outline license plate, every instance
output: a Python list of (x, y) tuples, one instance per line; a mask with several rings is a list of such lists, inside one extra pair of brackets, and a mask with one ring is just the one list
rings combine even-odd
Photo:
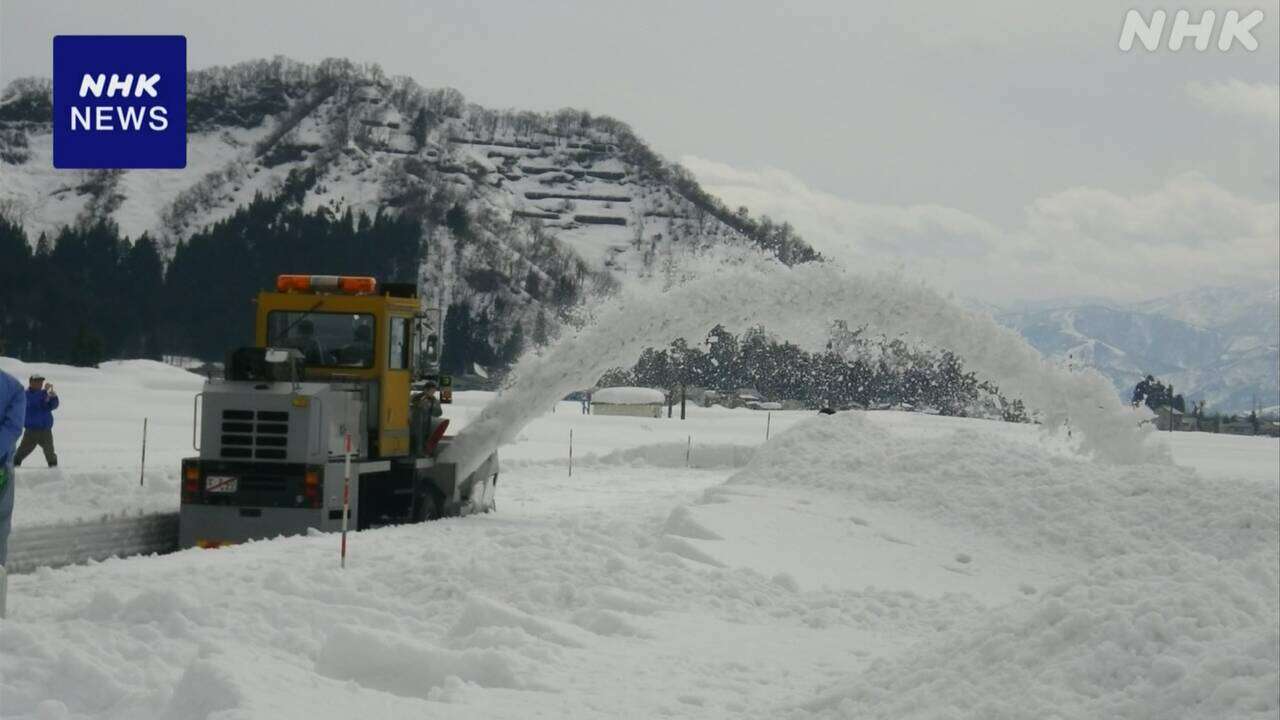
[(237, 491), (238, 483), (238, 478), (231, 476), (206, 476), (206, 491), (212, 493), (233, 493)]

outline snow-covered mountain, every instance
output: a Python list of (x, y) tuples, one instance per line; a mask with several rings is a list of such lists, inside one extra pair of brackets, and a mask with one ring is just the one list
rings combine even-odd
[(1280, 298), (1276, 287), (1241, 287), (1237, 288), (1200, 288), (1130, 305), (1083, 304), (1064, 307), (1025, 310), (1000, 315), (998, 319), (1022, 333), (1041, 353), (1062, 362), (1090, 365), (1105, 373), (1126, 396), (1140, 378), (1150, 373), (1174, 385), (1175, 390), (1190, 399), (1206, 399), (1209, 408), (1224, 411), (1248, 411), (1256, 401), (1263, 406), (1275, 405), (1280, 398)]
[(1215, 329), (1233, 338), (1232, 351), (1244, 352), (1254, 347), (1263, 347), (1280, 342), (1280, 286), (1219, 287), (1202, 287), (1133, 305), (1132, 310), (1177, 319), (1196, 326)]
[(655, 155), (624, 123), (571, 109), (549, 114), (490, 110), (468, 102), (454, 89), (425, 89), (409, 78), (387, 76), (377, 67), (332, 59), (313, 65), (277, 58), (188, 74), (188, 167), (177, 171), (59, 171), (52, 168), (50, 82), (43, 78), (11, 82), (0, 99), (0, 212), (21, 224), (32, 242), (69, 224), (109, 219), (133, 239), (146, 232), (170, 248), (261, 196), (304, 185), (303, 210), (412, 213), (423, 219), (427, 260), (421, 277), (429, 298), (444, 307), (461, 301), (491, 316), (495, 347), (519, 324), (540, 325), (568, 300), (623, 275), (669, 272), (680, 254), (715, 245), (763, 248), (788, 263), (817, 257), (790, 229), (732, 212), (702, 190), (687, 172)]
[[(679, 266), (682, 254), (721, 245), (761, 248), (790, 264), (817, 256), (789, 227), (732, 211), (703, 191), (689, 173), (657, 156), (624, 123), (570, 109), (548, 114), (482, 108), (451, 89), (426, 89), (410, 79), (387, 77), (379, 68), (334, 59), (311, 65), (278, 58), (192, 72), (188, 80), (188, 168), (178, 171), (59, 171), (52, 169), (51, 104), (48, 79), (15, 80), (0, 95), (0, 214), (20, 222), (31, 241), (67, 225), (109, 218), (130, 238), (148, 233), (170, 248), (262, 196), (300, 185), (303, 209), (407, 212), (423, 218), (427, 259), (420, 276), (428, 299), (444, 308), (460, 302), (491, 319), (488, 332), (494, 348), (510, 340), (517, 330), (551, 326), (565, 303), (628, 275), (667, 273)], [(1049, 356), (1099, 366), (1125, 394), (1141, 376), (1151, 372), (1222, 409), (1248, 409), (1255, 394), (1263, 405), (1280, 404), (1277, 364), (1280, 301), (1271, 289), (1202, 289), (1126, 307), (1091, 298), (1062, 307), (1024, 305), (1000, 316)]]

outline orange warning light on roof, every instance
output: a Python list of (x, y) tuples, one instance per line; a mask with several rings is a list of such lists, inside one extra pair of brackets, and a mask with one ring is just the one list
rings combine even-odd
[(347, 294), (375, 294), (377, 289), (377, 282), (373, 277), (352, 276), (305, 275), (284, 274), (277, 277), (277, 291), (287, 293), (339, 292)]

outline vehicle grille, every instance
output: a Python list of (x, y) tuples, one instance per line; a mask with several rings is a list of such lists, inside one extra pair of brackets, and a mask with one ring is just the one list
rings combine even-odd
[(244, 459), (285, 460), (287, 455), (289, 424), (289, 415), (288, 411), (244, 410), (222, 410), (221, 435), (221, 456), (225, 458)]

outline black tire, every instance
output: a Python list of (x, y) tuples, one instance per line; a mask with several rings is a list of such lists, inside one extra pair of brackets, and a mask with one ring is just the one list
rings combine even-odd
[(421, 484), (417, 496), (414, 521), (421, 522), (439, 519), (446, 516), (446, 499), (443, 493), (427, 478), (420, 478)]

